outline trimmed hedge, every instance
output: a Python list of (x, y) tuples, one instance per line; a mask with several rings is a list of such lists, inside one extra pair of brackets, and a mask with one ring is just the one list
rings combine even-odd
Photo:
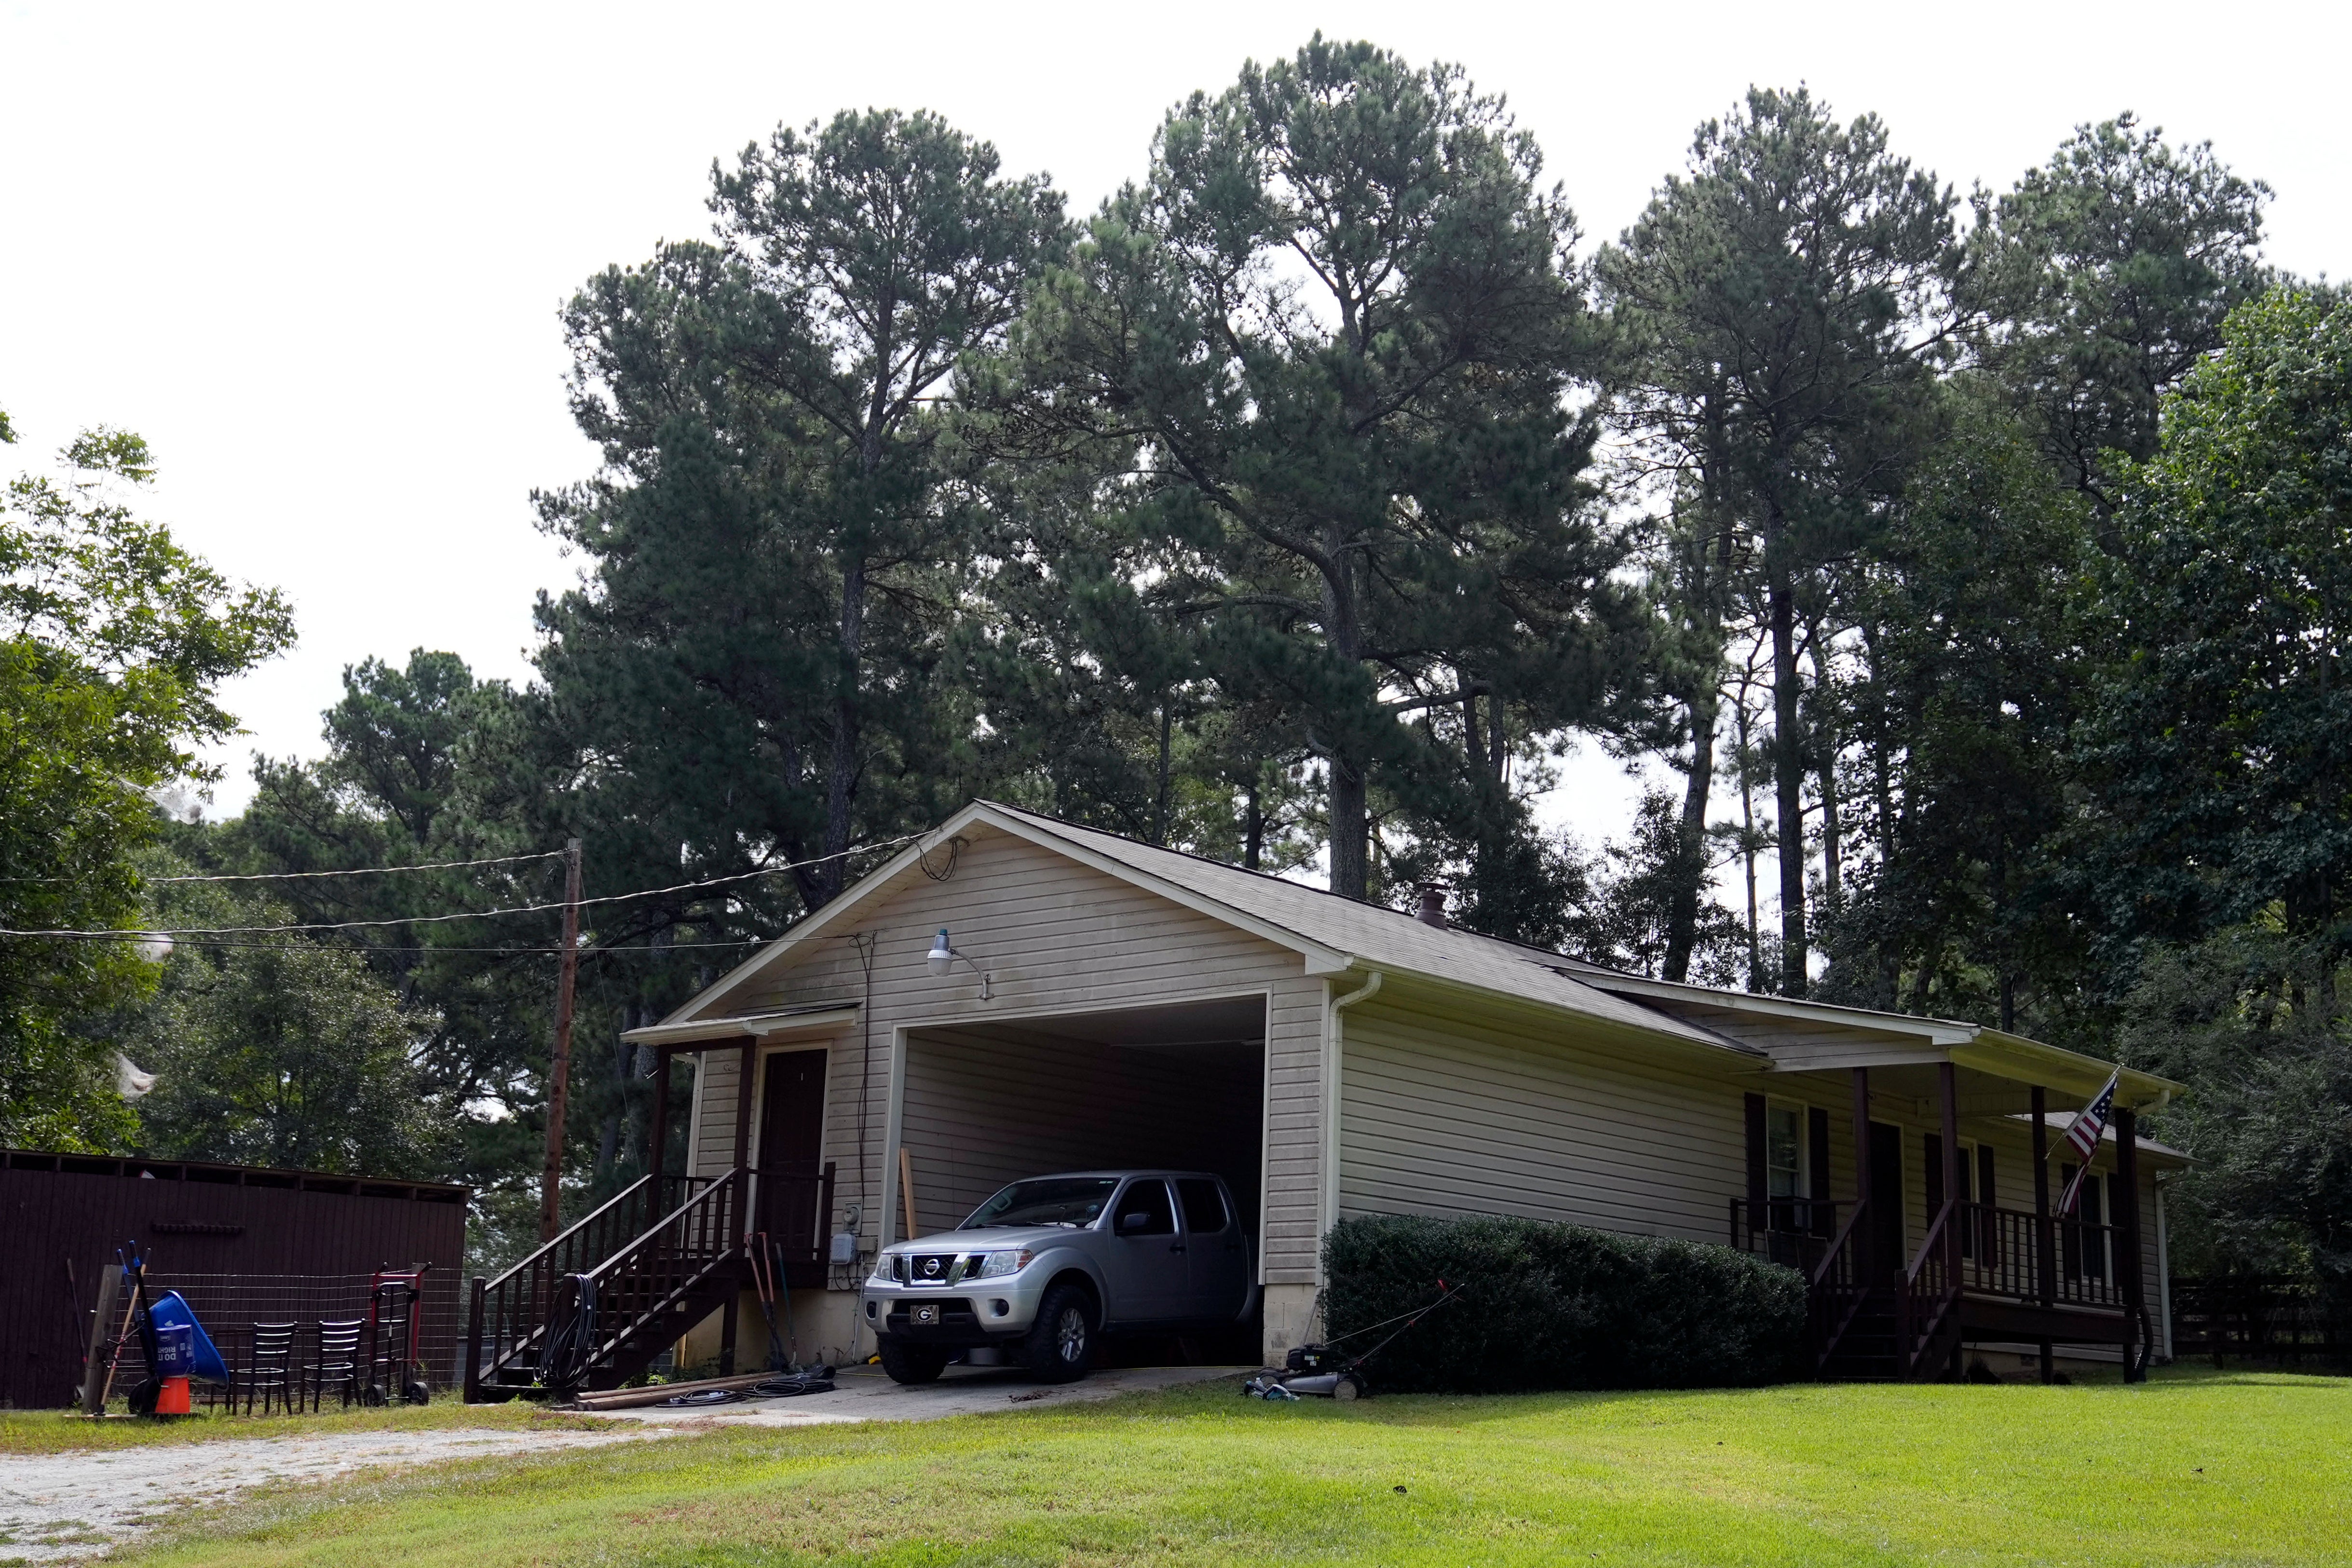
[(1344, 1219), (1324, 1241), (1326, 1337), (1348, 1354), (1360, 1354), (1402, 1325), (1339, 1337), (1432, 1302), (1440, 1280), (1464, 1292), (1411, 1328), (1365, 1367), (1366, 1380), (1384, 1390), (1491, 1393), (1549, 1389), (1716, 1386), (1759, 1384), (1796, 1375), (1806, 1321), (1805, 1282), (1797, 1271), (1722, 1245), (1624, 1236), (1565, 1224), (1496, 1217), (1461, 1218), (1386, 1216)]

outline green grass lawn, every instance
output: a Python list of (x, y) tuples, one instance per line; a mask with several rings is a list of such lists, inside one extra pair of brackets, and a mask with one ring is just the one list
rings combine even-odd
[(911, 1424), (721, 1433), (533, 1460), (480, 1461), (259, 1499), (132, 1554), (139, 1563), (355, 1565), (874, 1563), (907, 1568), (992, 1564), (1313, 1563), (1322, 1564), (1988, 1563), (2187, 1564), (2352, 1563), (2352, 1380), (2209, 1372), (2126, 1386), (1795, 1386), (1755, 1391), (1260, 1404), (1213, 1385), (1060, 1409)]

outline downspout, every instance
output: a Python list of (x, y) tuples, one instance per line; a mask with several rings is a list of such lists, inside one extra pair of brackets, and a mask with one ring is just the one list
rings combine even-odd
[(2166, 1173), (2157, 1173), (2153, 1181), (2158, 1287), (2160, 1333), (2163, 1360), (2169, 1364), (2174, 1359), (2174, 1333), (2170, 1301), (2170, 1278), (2168, 1261), (2168, 1234), (2165, 1198)]
[[(1333, 997), (1327, 1009), (1324, 1050), (1323, 1108), (1324, 1112), (1322, 1230), (1327, 1231), (1338, 1221), (1339, 1191), (1341, 1060), (1344, 1032), (1340, 1013), (1345, 1009), (1377, 994), (1382, 985), (1383, 973), (1374, 970), (1362, 987), (1343, 996)], [(1318, 1281), (1321, 1273), (1320, 1249), (1318, 1239), (1317, 1270)]]
[[(2162, 1357), (2168, 1364), (2175, 1360), (2174, 1329), (2170, 1298), (2170, 1275), (2168, 1260), (2168, 1229), (2164, 1191), (2168, 1172), (2155, 1172), (2151, 1181), (2155, 1208), (2157, 1259), (2158, 1272), (2158, 1301)], [(2169, 1088), (2159, 1091), (2156, 1103), (2149, 1110), (2159, 1113), (2168, 1106), (2174, 1095)]]

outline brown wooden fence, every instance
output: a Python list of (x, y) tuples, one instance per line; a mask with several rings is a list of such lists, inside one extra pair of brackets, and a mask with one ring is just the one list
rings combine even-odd
[(2234, 1359), (2332, 1368), (2352, 1365), (2352, 1327), (2332, 1312), (2319, 1289), (2309, 1281), (2250, 1275), (2175, 1280), (2171, 1285), (2175, 1357), (2210, 1356), (2217, 1366)]
[(144, 1252), (158, 1288), (181, 1287), (225, 1354), (241, 1353), (250, 1322), (365, 1315), (367, 1279), (378, 1269), (430, 1266), (422, 1326), (431, 1382), (445, 1386), (457, 1374), (457, 1307), (468, 1192), (461, 1186), (184, 1162), (0, 1150), (0, 1407), (61, 1407), (77, 1397), (102, 1268), (132, 1241)]

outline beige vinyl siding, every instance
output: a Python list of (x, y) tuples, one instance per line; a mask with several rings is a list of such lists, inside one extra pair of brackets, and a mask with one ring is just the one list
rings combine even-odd
[[(1830, 1192), (1809, 1195), (1851, 1201), (1856, 1187), (1856, 1151), (1850, 1079), (1844, 1071), (1768, 1073), (1715, 1071), (1663, 1051), (1651, 1055), (1581, 1039), (1572, 1019), (1556, 1029), (1475, 1020), (1394, 988), (1347, 1012), (1341, 1061), (1340, 1213), (1503, 1214), (1559, 1220), (1630, 1233), (1721, 1241), (1728, 1236), (1730, 1200), (1747, 1193), (1745, 1094), (1828, 1113)], [(1907, 1096), (1874, 1094), (1870, 1119), (1900, 1128), (1906, 1258), (1924, 1241), (1927, 1227), (1925, 1134), (1940, 1131), (1940, 1114)], [(2032, 1211), (2031, 1128), (2006, 1117), (1962, 1118), (1960, 1139), (1994, 1149), (1996, 1204)], [(2152, 1174), (2144, 1170), (2140, 1194), (2145, 1298), (2152, 1316), (2158, 1309)], [(1771, 1046), (1777, 1019), (1747, 1019), (1744, 1040)], [(2113, 1170), (2111, 1148), (2095, 1168)]]
[(1226, 1176), (1247, 1221), (1257, 1209), (1262, 1061), (1257, 1047), (1186, 1051), (1122, 1049), (1039, 1034), (1015, 1042), (949, 1030), (918, 1033), (909, 1039), (901, 1139), (913, 1163), (918, 1224), (925, 1230), (949, 1228), (1010, 1180), (1059, 1171), (1139, 1166), (1208, 1169)]
[(1728, 1200), (1745, 1193), (1744, 1092), (1762, 1087), (1760, 1074), (1688, 1065), (1688, 1054), (1664, 1046), (1647, 1058), (1581, 1039), (1575, 1019), (1553, 1029), (1464, 1019), (1453, 1009), (1390, 991), (1347, 1012), (1341, 1061), (1340, 1213), (1503, 1214), (1562, 1220), (1626, 1232), (1720, 1240), (1727, 1235)]
[[(943, 881), (911, 867), (851, 913), (839, 931), (824, 931), (719, 1000), (716, 1010), (732, 1015), (819, 1003), (860, 1003), (868, 984), (853, 936), (872, 937), (872, 1007), (833, 1043), (825, 1157), (838, 1163), (837, 1204), (863, 1203), (865, 1233), (870, 1245), (882, 1224), (890, 1066), (899, 1030), (933, 1034), (966, 1024), (1030, 1021), (1047, 1030), (1056, 1014), (1262, 994), (1266, 998), (1265, 1207), (1262, 1233), (1268, 1282), (1313, 1282), (1319, 1182), (1321, 981), (1306, 975), (1300, 955), (1010, 835), (976, 827)], [(724, 1170), (732, 1160), (737, 1051), (708, 1050), (699, 1081), (698, 1170)], [(947, 977), (931, 977), (924, 960), (939, 926), (950, 927), (955, 946), (992, 975), (992, 1000), (980, 1001), (978, 977), (960, 963)], [(944, 852), (932, 852), (931, 870), (947, 870)]]

